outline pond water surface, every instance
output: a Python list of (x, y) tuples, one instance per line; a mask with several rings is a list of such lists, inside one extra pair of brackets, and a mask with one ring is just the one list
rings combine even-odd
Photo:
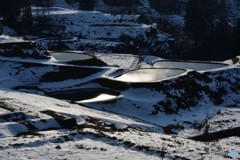
[(93, 58), (93, 57), (87, 54), (76, 53), (64, 52), (53, 52), (55, 53), (50, 53), (50, 55), (54, 57), (56, 60), (63, 61), (72, 61), (85, 60)]
[(106, 94), (101, 94), (97, 96), (97, 97), (90, 99), (79, 101), (81, 103), (85, 103), (96, 102), (110, 100), (115, 98), (118, 96)]
[(222, 63), (200, 62), (196, 62), (180, 61), (157, 61), (155, 62), (154, 62), (153, 66), (157, 68), (174, 68), (189, 69), (197, 71), (209, 70), (223, 67), (226, 67), (227, 65)]
[(187, 70), (181, 69), (137, 69), (139, 70), (134, 70), (127, 72), (124, 74), (120, 76), (115, 78), (117, 80), (127, 82), (151, 82), (158, 81), (172, 77), (179, 75), (185, 72)]

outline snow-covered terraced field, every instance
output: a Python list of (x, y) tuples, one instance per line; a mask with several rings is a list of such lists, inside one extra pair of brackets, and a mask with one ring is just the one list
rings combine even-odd
[[(230, 150), (223, 138), (219, 147), (217, 140), (213, 146), (187, 138), (203, 134), (206, 115), (210, 115), (209, 121), (211, 134), (222, 129), (228, 129), (228, 126), (239, 127), (239, 119), (237, 115), (240, 106), (235, 101), (239, 100), (239, 67), (233, 65), (222, 69), (199, 73), (195, 71), (188, 72), (184, 69), (164, 69), (152, 68), (131, 70), (120, 76), (123, 80), (115, 80), (107, 75), (118, 75), (136, 65), (140, 60), (146, 66), (151, 67), (151, 63), (157, 57), (148, 57), (142, 58), (131, 55), (116, 55), (96, 54), (96, 56), (110, 65), (120, 65), (115, 67), (74, 66), (62, 63), (58, 64), (54, 60), (36, 61), (32, 62), (27, 59), (22, 59), (20, 63), (17, 58), (9, 60), (2, 59), (0, 68), (1, 72), (0, 85), (5, 88), (14, 88), (20, 91), (30, 92), (43, 95), (49, 93), (61, 93), (62, 96), (56, 98), (70, 100), (72, 103), (47, 97), (13, 91), (6, 89), (0, 89), (0, 139), (0, 159), (29, 159), (34, 157), (38, 159), (69, 159), (93, 159), (97, 158), (108, 159), (155, 159), (163, 158), (168, 159), (230, 159), (227, 155)], [(46, 114), (46, 110), (54, 111), (57, 115), (61, 115), (76, 119), (76, 123), (64, 125), (58, 119)], [(88, 58), (79, 54), (80, 57), (69, 57), (83, 59)], [(62, 60), (73, 60), (68, 57), (62, 57)], [(236, 107), (228, 110), (226, 106)], [(66, 99), (72, 96), (77, 99)], [(175, 134), (171, 136), (165, 134)]]
[[(75, 50), (79, 50), (110, 53), (111, 52), (117, 53), (122, 52), (127, 53), (130, 51), (125, 51), (121, 48), (126, 47), (130, 47), (134, 48), (137, 44), (139, 40), (143, 41), (151, 47), (150, 47), (154, 52), (158, 50), (165, 52), (169, 52), (168, 43), (170, 41), (172, 41), (172, 37), (169, 35), (159, 31), (155, 24), (146, 24), (141, 21), (140, 14), (132, 15), (118, 15), (108, 14), (98, 11), (87, 11), (79, 10), (75, 7), (73, 7), (62, 0), (58, 0), (55, 6), (47, 8), (49, 16), (51, 19), (52, 25), (61, 26), (61, 31), (51, 31), (46, 34), (56, 34), (56, 32), (61, 32), (56, 35), (67, 35), (73, 37), (78, 37), (78, 39), (73, 39), (65, 40), (65, 44), (68, 48), (67, 49)], [(50, 50), (52, 50), (51, 46), (56, 46), (58, 41), (51, 41), (47, 39), (43, 39), (41, 37), (34, 39)], [(41, 7), (34, 7), (32, 8), (34, 16), (35, 15), (41, 14), (46, 8), (42, 9)], [(146, 5), (145, 6), (150, 9), (150, 6)]]
[[(168, 52), (171, 36), (161, 32), (155, 24), (142, 22), (139, 15), (119, 15), (102, 13), (108, 9), (103, 0), (95, 1), (102, 11), (80, 11), (78, 7), (67, 4), (65, 0), (55, 0), (55, 5), (49, 8), (49, 15), (62, 29), (61, 33), (62, 37), (50, 31), (45, 30), (37, 35), (27, 35), (23, 38), (28, 38), (49, 47), (46, 51), (48, 58), (38, 60), (40, 52), (33, 57), (30, 49), (24, 57), (17, 57), (14, 50), (11, 57), (0, 56), (0, 160), (26, 160), (30, 159), (43, 160), (47, 159), (66, 160), (111, 160), (115, 159), (126, 160), (227, 160), (239, 160), (240, 150), (240, 72), (239, 57), (222, 62), (206, 62), (165, 60), (159, 57), (144, 55), (134, 55), (139, 41), (147, 42), (151, 54)], [(147, 0), (139, 0), (139, 6), (135, 6), (139, 14), (154, 19), (154, 11), (150, 6)], [(15, 42), (23, 42), (22, 38), (10, 37), (4, 28), (4, 35), (0, 36), (0, 44)], [(180, 26), (184, 24), (183, 17), (171, 16), (167, 17)], [(34, 14), (43, 11), (40, 7), (32, 10)], [(2, 55), (8, 54), (2, 46)], [(57, 52), (50, 52), (51, 57), (48, 50), (57, 50)], [(159, 18), (157, 11), (155, 16)]]

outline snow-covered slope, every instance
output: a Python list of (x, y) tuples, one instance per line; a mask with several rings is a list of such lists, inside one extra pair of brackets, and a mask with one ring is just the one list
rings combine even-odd
[[(29, 159), (33, 157), (40, 159), (52, 158), (58, 159), (64, 155), (71, 159), (95, 159), (100, 157), (104, 159), (129, 159), (157, 159), (161, 158), (170, 159), (228, 159), (233, 147), (237, 145), (233, 143), (229, 148), (227, 138), (232, 141), (239, 141), (238, 134), (235, 130), (239, 130), (239, 94), (240, 70), (238, 64), (201, 72), (190, 71), (170, 79), (153, 82), (135, 83), (117, 81), (114, 77), (121, 75), (129, 66), (127, 59), (132, 59), (131, 63), (135, 63), (135, 59), (145, 66), (154, 69), (151, 64), (159, 59), (155, 57), (138, 57), (130, 55), (122, 55), (118, 54), (116, 63), (127, 68), (118, 68), (114, 66), (81, 66), (59, 63), (55, 60), (39, 60), (12, 58), (8, 59), (1, 59), (0, 73), (1, 77), (0, 82), (1, 87), (0, 92), (0, 151), (1, 159)], [(203, 143), (209, 139), (200, 136), (207, 131), (212, 135), (225, 132), (225, 136), (212, 138), (215, 142)], [(69, 99), (71, 103), (47, 97), (43, 95), (48, 95), (62, 99)], [(112, 65), (114, 64), (110, 57), (106, 58), (102, 56), (102, 60)], [(38, 94), (42, 96), (24, 93), (6, 89), (11, 88), (16, 90)]]
[(237, 0), (227, 0), (226, 3), (227, 8), (228, 12), (228, 16), (232, 23), (235, 24), (237, 23), (240, 17), (240, 2)]
[[(205, 143), (186, 139), (175, 136), (168, 136), (160, 133), (161, 129), (157, 127), (142, 121), (136, 119), (105, 112), (93, 110), (88, 108), (54, 99), (45, 97), (22, 93), (4, 89), (0, 89), (0, 105), (11, 113), (2, 113), (0, 116), (0, 140), (1, 148), (0, 146), (1, 159), (9, 159), (13, 160), (20, 159), (60, 159), (64, 158), (69, 159), (124, 159), (157, 159), (161, 158), (168, 159), (229, 159), (232, 157), (226, 155), (232, 151), (228, 146), (229, 141), (223, 141), (205, 144)], [(54, 118), (50, 115), (46, 114), (45, 110), (52, 110), (60, 115), (75, 118), (76, 122), (72, 129), (64, 129), (58, 119)], [(232, 137), (230, 141), (239, 141), (238, 137)]]
[[(65, 45), (65, 49), (78, 50), (92, 51), (105, 52), (125, 52), (130, 53), (129, 49), (136, 53), (136, 49), (139, 44), (144, 42), (149, 48), (152, 53), (161, 52), (165, 53), (169, 51), (169, 43), (172, 39), (170, 35), (160, 32), (154, 24), (146, 24), (141, 22), (141, 18), (140, 13), (146, 16), (149, 12), (153, 13), (146, 0), (138, 7), (139, 12), (131, 15), (125, 14), (118, 15), (100, 12), (106, 5), (101, 5), (99, 4), (100, 8), (95, 11), (84, 11), (75, 9), (65, 3), (56, 2), (55, 6), (49, 8), (49, 15), (51, 19), (52, 26), (57, 26), (54, 28), (63, 28), (61, 29), (56, 29), (52, 28), (48, 34), (52, 34), (57, 36), (64, 35), (62, 39)], [(39, 38), (35, 37), (36, 42), (37, 41), (47, 48), (57, 50), (57, 46), (59, 42), (58, 38)], [(33, 8), (33, 12), (34, 14), (38, 11)], [(157, 12), (155, 11), (156, 16), (159, 16)], [(150, 14), (148, 15), (153, 17), (154, 14)], [(42, 9), (39, 7), (38, 12)], [(104, 3), (99, 1), (97, 4), (100, 3)]]
[[(195, 72), (191, 72), (184, 76), (178, 78), (160, 82), (148, 83), (136, 83), (124, 84), (119, 82), (111, 81), (104, 82), (105, 80), (94, 81), (99, 83), (104, 87), (110, 88), (121, 92), (121, 95), (114, 99), (100, 102), (84, 102), (85, 105), (98, 109), (108, 111), (142, 119), (160, 126), (167, 127), (172, 125), (177, 126), (178, 130), (182, 130), (194, 127), (195, 123), (203, 123), (207, 115), (212, 116), (216, 114), (217, 112), (227, 110), (225, 107), (239, 107), (239, 105), (236, 101), (240, 98), (239, 95), (240, 86), (239, 81), (239, 68), (231, 68), (221, 71), (216, 71), (212, 73), (208, 73), (200, 74)], [(232, 125), (225, 123), (226, 128)], [(178, 133), (178, 131), (169, 131), (172, 133)], [(233, 121), (228, 122), (233, 124)], [(191, 134), (188, 136), (192, 136), (192, 132)]]
[[(76, 51), (50, 52), (46, 50), (31, 49), (27, 48), (31, 42), (24, 41), (20, 38), (10, 37), (5, 34), (0, 36), (0, 160), (39, 159), (82, 159), (86, 160), (105, 159), (140, 159), (188, 160), (203, 159), (239, 159), (240, 125), (240, 71), (239, 56), (224, 62), (171, 61), (152, 56), (142, 56), (130, 54), (112, 54), (98, 53), (92, 54)], [(63, 0), (58, 0), (54, 7), (49, 8), (49, 14), (53, 21), (60, 25), (60, 32), (54, 36), (50, 31), (43, 31), (43, 37), (26, 35), (26, 37), (42, 44), (50, 49), (57, 49), (62, 46), (66, 49), (112, 52), (124, 52), (125, 47), (131, 47), (126, 50), (135, 53), (135, 48), (139, 41), (144, 42), (154, 51), (160, 51), (167, 52), (171, 37), (159, 31), (154, 24), (145, 24), (139, 19), (140, 15), (115, 15), (98, 11), (78, 11), (76, 6), (70, 6)], [(159, 14), (149, 7), (148, 0), (141, 0), (135, 11), (145, 11), (152, 14), (152, 18), (159, 18)], [(168, 16), (168, 18), (182, 26), (183, 22), (179, 16)], [(111, 9), (103, 5), (102, 11)], [(99, 6), (104, 1), (98, 0)], [(59, 40), (59, 33), (64, 34)], [(47, 56), (47, 58), (38, 58), (42, 56)], [(66, 26), (62, 27), (63, 20)], [(5, 29), (4, 34), (9, 30)], [(27, 47), (23, 44), (28, 43)], [(162, 64), (155, 65), (158, 62)]]
[(0, 45), (1, 43), (14, 42), (23, 42), (23, 40), (18, 38), (12, 37), (11, 36), (2, 34), (1, 36), (0, 34)]

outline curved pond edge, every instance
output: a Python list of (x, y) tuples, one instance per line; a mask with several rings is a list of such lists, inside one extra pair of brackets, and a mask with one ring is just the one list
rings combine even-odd
[[(129, 70), (120, 75), (117, 76), (113, 78), (109, 78), (115, 81), (117, 81), (125, 83), (154, 83), (159, 82), (170, 79), (178, 77), (182, 75), (183, 75), (187, 74), (188, 70), (187, 69), (173, 68), (139, 68), (141, 69), (137, 69)], [(177, 71), (181, 71), (181, 72), (172, 76), (167, 77), (165, 78), (161, 78), (157, 80), (143, 81), (136, 81), (120, 80), (119, 78), (123, 76), (132, 72), (138, 71), (142, 71), (140, 70), (162, 70)]]
[(183, 66), (185, 62), (185, 65), (189, 65), (193, 64), (192, 65), (196, 64), (196, 65), (198, 64), (205, 65), (203, 64), (208, 65), (219, 65), (219, 67), (213, 67), (206, 69), (194, 69), (190, 67), (179, 67), (173, 66), (175, 67), (170, 67), (166, 65), (166, 68), (173, 68), (176, 69), (176, 68), (181, 69), (193, 70), (200, 71), (210, 70), (214, 69), (221, 68), (229, 66), (228, 64), (220, 62), (208, 61), (202, 61), (186, 60), (165, 60), (160, 59), (152, 61), (151, 65), (155, 68), (165, 68), (163, 65), (163, 67), (153, 66), (156, 65), (158, 63), (162, 63), (160, 62), (167, 63), (165, 62), (174, 63), (184, 63), (182, 64)]
[[(58, 61), (63, 61), (67, 62), (72, 61), (81, 61), (85, 60), (96, 59), (96, 57), (95, 56), (88, 53), (81, 52), (67, 51), (53, 51), (55, 52), (50, 52), (48, 53)], [(69, 54), (70, 58), (72, 56), (72, 58), (69, 59), (69, 57), (67, 57), (68, 55), (66, 54)], [(63, 57), (65, 56), (66, 58), (64, 59)], [(81, 55), (83, 57), (81, 58), (80, 58)], [(79, 58), (76, 57), (78, 57), (79, 55)], [(58, 58), (61, 57), (63, 58)], [(76, 58), (74, 58), (75, 56)]]

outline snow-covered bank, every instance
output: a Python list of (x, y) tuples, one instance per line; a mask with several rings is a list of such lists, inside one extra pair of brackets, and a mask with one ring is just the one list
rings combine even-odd
[[(157, 130), (161, 131), (161, 129), (136, 119), (102, 111), (98, 111), (77, 105), (70, 104), (70, 103), (46, 97), (22, 93), (4, 89), (0, 89), (0, 98), (1, 106), (7, 106), (8, 109), (14, 109), (14, 112), (19, 112), (26, 113), (25, 118), (20, 116), (13, 123), (11, 119), (0, 119), (1, 135), (0, 150), (1, 158), (6, 159), (34, 159), (58, 159), (62, 158), (71, 159), (95, 159), (100, 157), (104, 159), (111, 159), (115, 158), (122, 159), (157, 159), (161, 158), (170, 159), (202, 159), (228, 159), (232, 158), (226, 155), (234, 149), (228, 147), (228, 141), (221, 140), (220, 143), (216, 142), (207, 144), (185, 139), (175, 136), (169, 136), (159, 133)], [(77, 128), (69, 130), (61, 128), (53, 118), (40, 112), (47, 109), (49, 109), (59, 113), (71, 116), (76, 118), (78, 126)], [(232, 141), (239, 141), (238, 137), (232, 137)], [(33, 126), (28, 125), (33, 123)], [(0, 117), (3, 117), (3, 113)], [(21, 122), (24, 119), (24, 123)]]

